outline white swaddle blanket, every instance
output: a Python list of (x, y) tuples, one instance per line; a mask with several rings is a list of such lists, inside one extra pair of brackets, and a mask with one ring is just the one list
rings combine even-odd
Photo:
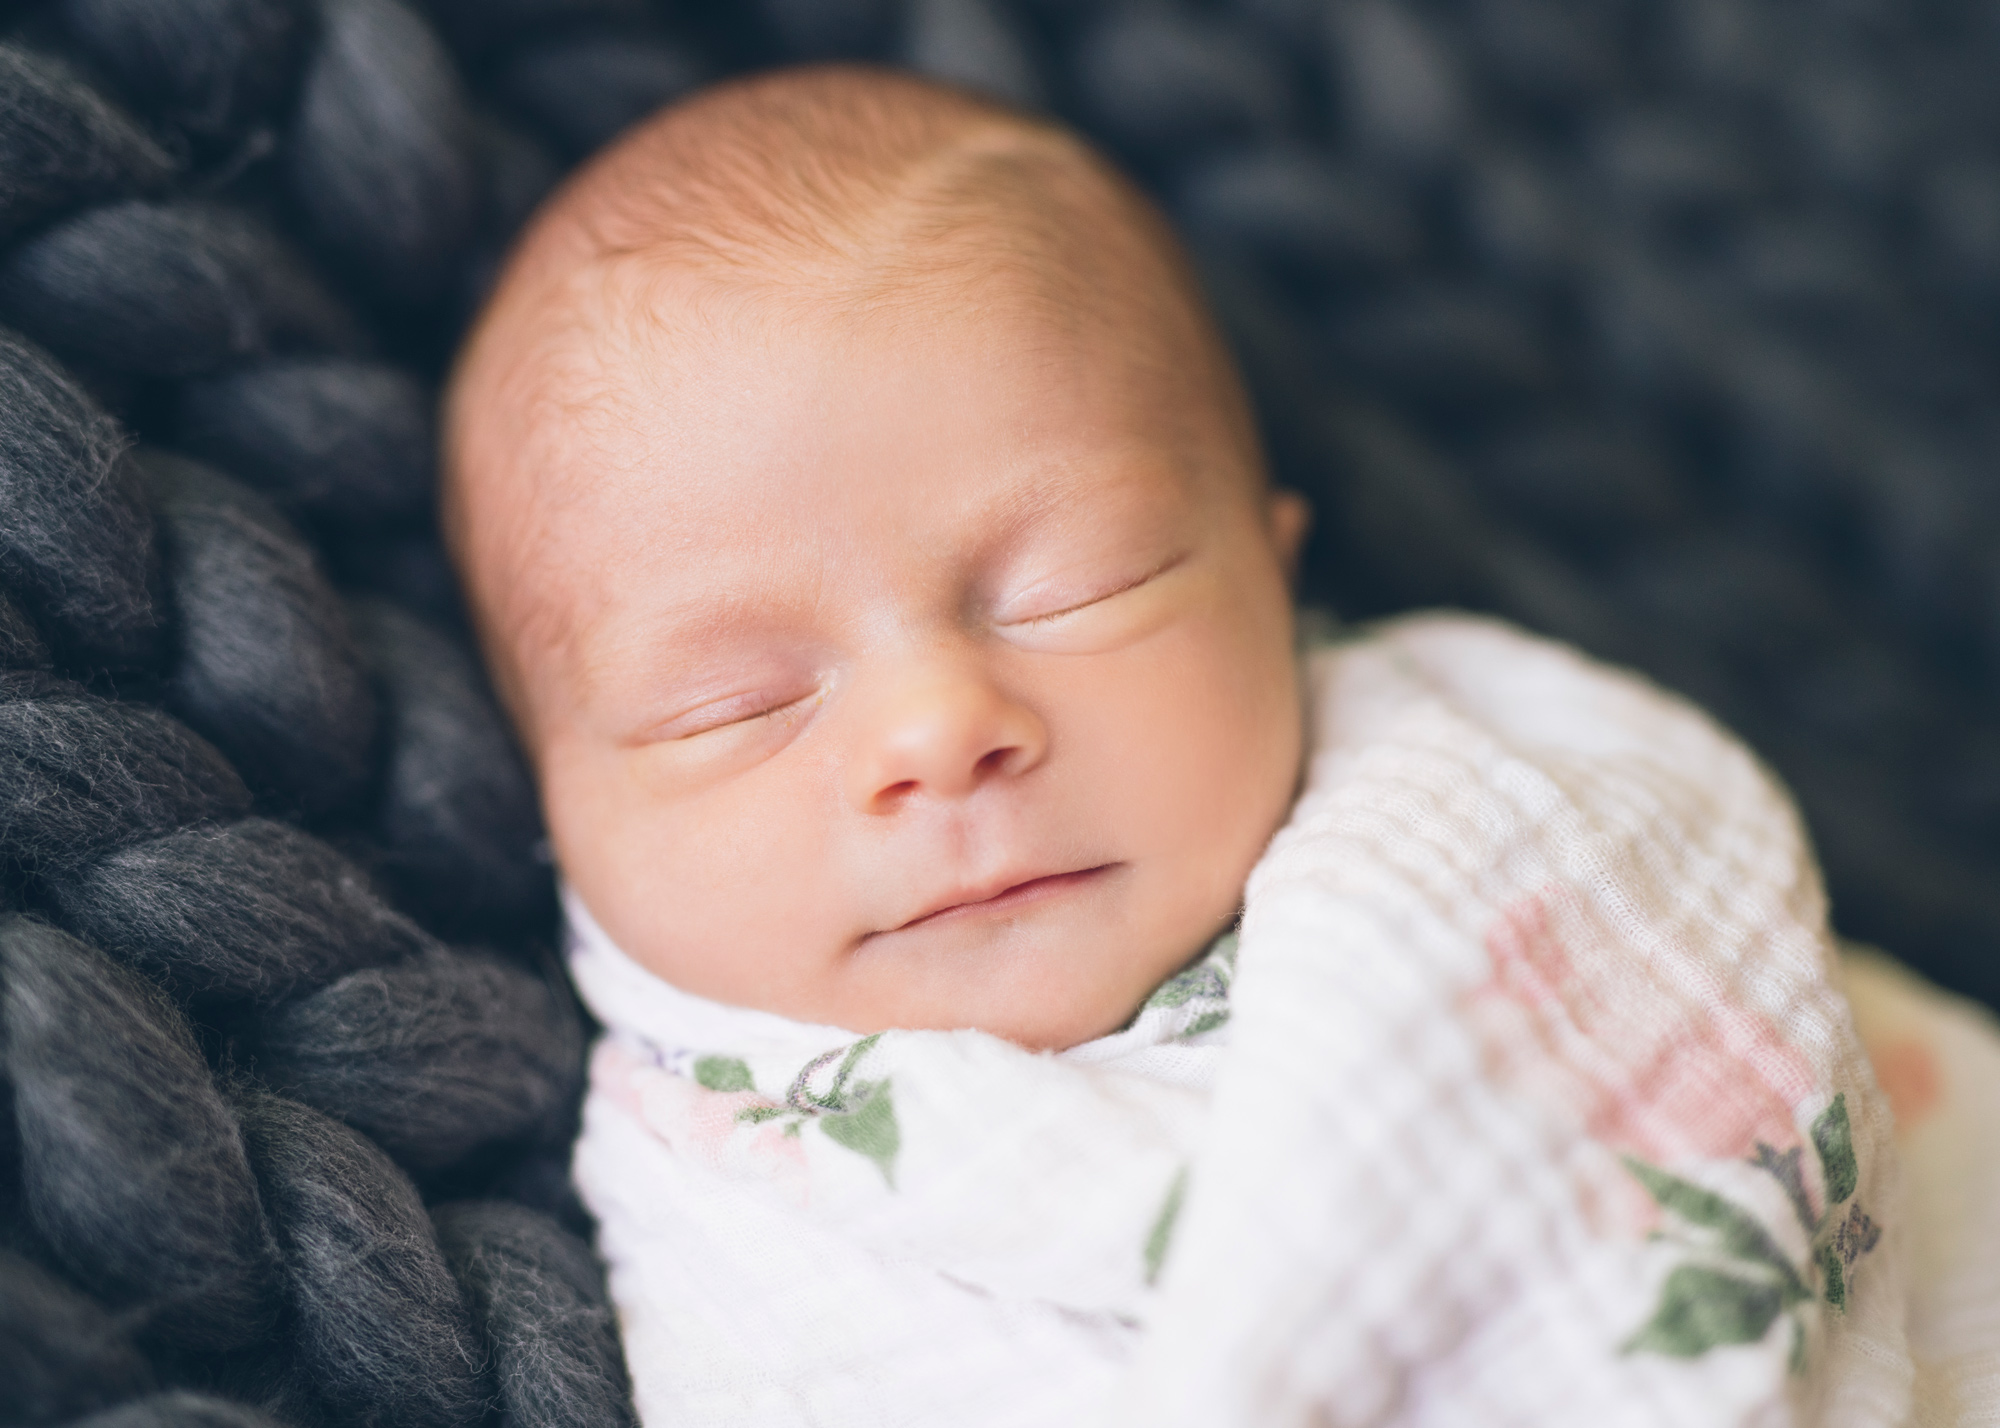
[(1892, 1118), (1843, 997), (1818, 879), (1789, 802), (1745, 751), (1696, 711), (1647, 685), (1490, 621), (1437, 615), (1398, 621), (1309, 657), (1311, 761), (1302, 798), (1250, 878), (1240, 932), (1158, 991), (1127, 1030), (1057, 1055), (1031, 1053), (976, 1031), (849, 1033), (707, 1002), (670, 988), (623, 956), (572, 899), (570, 966), (602, 1023), (574, 1174), (594, 1214), (646, 1428), (704, 1425), (984, 1425), (1633, 1424), (2000, 1422), (2000, 1045), (1979, 1015), (1870, 971), (1879, 1020), (1907, 1045), (1901, 1097), (1950, 1130), (1911, 1177), (1936, 1214), (1915, 1232), (1903, 1222)]

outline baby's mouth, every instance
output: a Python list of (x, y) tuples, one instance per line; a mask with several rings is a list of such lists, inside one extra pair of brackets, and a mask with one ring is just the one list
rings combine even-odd
[(907, 921), (885, 931), (900, 932), (969, 915), (1019, 911), (1031, 905), (1064, 895), (1099, 881), (1119, 865), (1108, 863), (1084, 869), (1038, 876), (1003, 885), (990, 892), (979, 889), (961, 890)]

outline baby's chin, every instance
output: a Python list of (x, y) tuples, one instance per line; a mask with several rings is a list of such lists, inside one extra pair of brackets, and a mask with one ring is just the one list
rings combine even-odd
[[(1022, 967), (1028, 976), (980, 976), (939, 995), (899, 997), (900, 1006), (838, 1019), (837, 1023), (863, 1033), (888, 1030), (976, 1030), (1036, 1051), (1062, 1051), (1114, 1032), (1127, 1023), (1160, 978), (1138, 987), (1078, 976), (1047, 965)], [(1063, 948), (1053, 948), (1051, 962), (1070, 961)]]

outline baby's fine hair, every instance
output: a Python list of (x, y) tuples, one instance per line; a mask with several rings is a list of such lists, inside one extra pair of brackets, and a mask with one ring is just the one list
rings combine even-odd
[(595, 256), (643, 253), (669, 264), (824, 290), (829, 282), (863, 300), (886, 301), (914, 287), (934, 295), (929, 279), (1016, 266), (1044, 287), (1091, 281), (1101, 302), (1103, 284), (1150, 284), (1156, 298), (1199, 308), (1192, 276), (1167, 223), (1126, 179), (1061, 126), (903, 73), (842, 64), (770, 72), (716, 87), (639, 125), (570, 180), (529, 228), (516, 260), (525, 269)]

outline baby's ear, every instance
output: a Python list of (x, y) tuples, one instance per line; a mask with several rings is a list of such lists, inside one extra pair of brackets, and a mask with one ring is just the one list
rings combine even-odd
[(1284, 488), (1272, 488), (1266, 496), (1266, 522), (1274, 546), (1289, 582), (1295, 583), (1304, 541), (1311, 527), (1313, 514), (1311, 503), (1302, 493)]

